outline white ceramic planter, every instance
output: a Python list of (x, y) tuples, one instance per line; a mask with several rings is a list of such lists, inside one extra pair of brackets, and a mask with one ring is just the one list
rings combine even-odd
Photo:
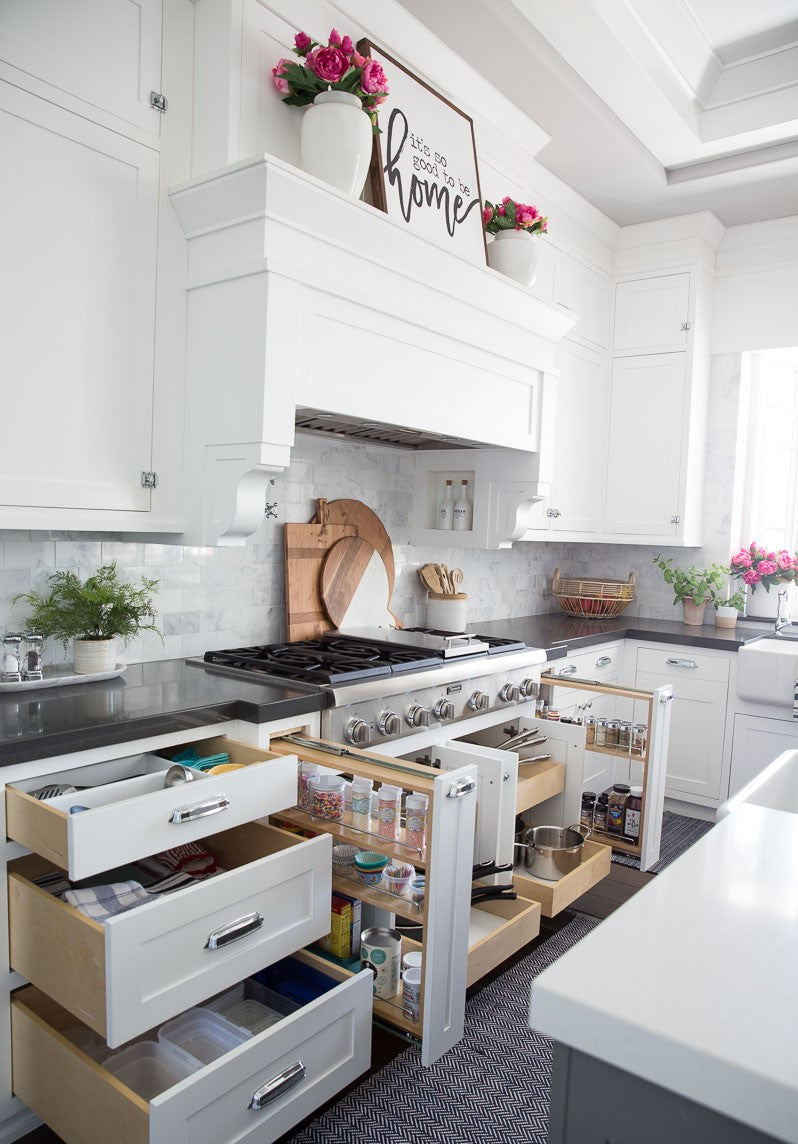
[(715, 624), (717, 627), (730, 628), (734, 628), (740, 613), (736, 608), (727, 606), (717, 606), (715, 610)]
[(530, 286), (535, 282), (538, 253), (534, 237), (526, 231), (513, 229), (498, 232), (487, 246), (487, 260), (490, 267), (526, 286)]
[(358, 97), (347, 92), (327, 91), (317, 95), (304, 114), (301, 127), (301, 152), (303, 168), (309, 173), (358, 199), (363, 190), (372, 152), (372, 131), (371, 122)]
[(760, 584), (753, 592), (749, 586), (746, 592), (746, 616), (754, 618), (766, 619), (776, 621), (777, 617), (781, 620), (788, 620), (795, 613), (795, 584), (783, 584), (779, 586), (773, 586), (768, 593)]
[(430, 594), (428, 598), (427, 609), (427, 626), (432, 629), (448, 632), (462, 632), (466, 629), (467, 606), (467, 594), (462, 594), (446, 597), (436, 597)]
[(116, 666), (116, 638), (105, 640), (73, 640), (73, 670), (75, 674), (89, 674), (112, 671)]

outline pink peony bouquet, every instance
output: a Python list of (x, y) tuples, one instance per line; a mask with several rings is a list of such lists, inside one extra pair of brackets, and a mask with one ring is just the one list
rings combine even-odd
[(487, 233), (493, 234), (512, 229), (525, 231), (530, 234), (547, 232), (548, 217), (541, 216), (536, 207), (513, 200), (506, 195), (498, 207), (486, 200), (483, 209), (483, 222), (484, 228)]
[(302, 32), (296, 34), (294, 52), (303, 62), (282, 58), (272, 70), (274, 84), (286, 103), (293, 106), (305, 106), (312, 103), (316, 95), (327, 90), (341, 91), (356, 95), (371, 119), (374, 133), (379, 133), (376, 110), (390, 90), (383, 68), (377, 61), (359, 53), (348, 35), (342, 37), (335, 28), (331, 30), (327, 46), (321, 45)]
[(741, 579), (755, 591), (757, 585), (762, 584), (768, 593), (772, 586), (793, 582), (798, 578), (798, 556), (784, 549), (777, 552), (767, 550), (753, 542), (747, 547), (743, 547), (731, 557), (730, 570), (732, 577)]

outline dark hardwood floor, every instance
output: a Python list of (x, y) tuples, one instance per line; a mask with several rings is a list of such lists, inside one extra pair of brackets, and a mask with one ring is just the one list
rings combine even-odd
[[(655, 876), (613, 863), (610, 874), (593, 889), (573, 903), (571, 909), (602, 919), (609, 915)], [(556, 919), (542, 919), (540, 937), (490, 973), (469, 991), (470, 996), (506, 970), (513, 963), (547, 940), (571, 918), (571, 911), (566, 911)], [(373, 1035), (373, 1044), (371, 1072), (375, 1071), (408, 1047), (406, 1041), (375, 1025)], [(60, 1138), (44, 1126), (21, 1138), (20, 1144), (63, 1144)], [(323, 1110), (319, 1108), (314, 1115), (279, 1140), (276, 1144), (289, 1144), (295, 1133)], [(364, 1077), (360, 1077), (351, 1087), (355, 1087)], [(73, 1144), (82, 1144), (76, 1140)]]

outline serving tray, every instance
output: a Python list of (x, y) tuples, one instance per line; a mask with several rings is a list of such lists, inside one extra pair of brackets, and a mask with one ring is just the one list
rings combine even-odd
[(0, 693), (25, 691), (98, 681), (107, 680), (121, 676), (126, 670), (127, 664), (117, 663), (114, 669), (109, 671), (84, 674), (77, 674), (65, 670), (65, 666), (49, 667), (44, 668), (44, 678), (40, 680), (13, 682), (0, 682)]

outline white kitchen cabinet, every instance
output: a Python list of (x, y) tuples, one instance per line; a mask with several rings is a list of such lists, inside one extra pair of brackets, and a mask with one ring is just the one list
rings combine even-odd
[(756, 776), (779, 755), (784, 751), (798, 748), (798, 723), (788, 720), (735, 713), (733, 717), (730, 777), (728, 795), (732, 796)]
[(609, 345), (610, 333), (611, 294), (609, 278), (569, 254), (563, 254), (558, 284), (554, 300), (576, 312), (578, 319), (569, 337), (586, 344), (598, 350), (606, 351)]
[(722, 789), (723, 756), (730, 661), (727, 654), (674, 645), (647, 646), (636, 649), (635, 687), (649, 689), (668, 683), (672, 685), (674, 696), (665, 792), (670, 797), (707, 806), (716, 806), (725, 793)]
[(679, 273), (644, 277), (616, 283), (612, 349), (614, 353), (660, 353), (687, 347), (690, 324), (690, 273)]

